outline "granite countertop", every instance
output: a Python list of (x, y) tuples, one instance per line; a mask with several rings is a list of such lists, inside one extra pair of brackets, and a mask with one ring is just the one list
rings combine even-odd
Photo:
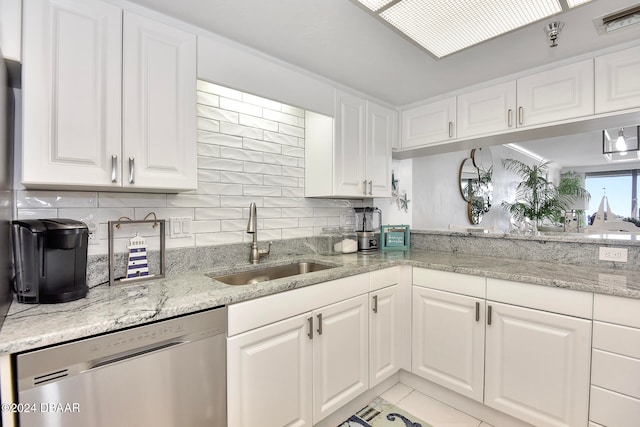
[[(206, 274), (221, 275), (237, 272), (239, 268), (221, 268), (211, 271), (195, 271), (127, 285), (122, 284), (111, 287), (107, 285), (93, 287), (86, 298), (62, 304), (35, 305), (13, 302), (0, 332), (0, 354), (16, 353), (126, 328), (310, 285), (401, 264), (522, 282), (640, 299), (640, 271), (599, 268), (542, 262), (530, 262), (519, 260), (413, 249), (409, 252), (391, 252), (368, 255), (354, 254), (329, 257), (305, 256), (298, 259), (337, 264), (336, 268), (248, 285), (231, 286), (212, 279)], [(259, 267), (289, 263), (290, 259), (263, 263)]]

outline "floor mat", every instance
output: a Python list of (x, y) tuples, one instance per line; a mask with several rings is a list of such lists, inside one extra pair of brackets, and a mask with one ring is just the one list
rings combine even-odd
[(401, 409), (381, 398), (377, 398), (344, 422), (338, 425), (338, 427), (434, 427), (413, 415)]

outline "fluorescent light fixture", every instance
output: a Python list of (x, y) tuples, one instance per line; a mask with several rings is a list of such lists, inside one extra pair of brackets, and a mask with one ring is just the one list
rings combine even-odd
[(396, 0), (360, 0), (358, 1), (369, 9), (373, 11), (376, 11), (395, 1)]
[(590, 2), (592, 0), (567, 0), (567, 5), (568, 3), (569, 8), (573, 8), (580, 5)]

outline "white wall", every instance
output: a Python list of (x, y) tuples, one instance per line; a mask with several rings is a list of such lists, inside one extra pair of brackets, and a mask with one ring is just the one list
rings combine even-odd
[[(17, 216), (22, 219), (59, 217), (76, 219), (97, 225), (99, 235), (98, 244), (89, 246), (89, 254), (107, 253), (107, 221), (127, 217), (141, 220), (150, 212), (155, 212), (158, 218), (187, 217), (192, 219), (192, 238), (166, 239), (167, 248), (204, 246), (248, 241), (253, 237), (246, 233), (249, 203), (256, 202), (258, 209), (258, 224), (260, 241), (312, 236), (320, 232), (323, 226), (340, 225), (341, 215), (348, 213), (349, 208), (363, 205), (362, 200), (304, 199), (304, 153), (305, 111), (299, 108), (205, 82), (198, 82), (198, 190), (176, 194), (161, 194), (65, 191), (30, 191), (19, 186), (17, 193)], [(124, 251), (128, 240), (124, 237), (116, 240), (116, 251)], [(150, 239), (149, 246), (154, 249), (154, 243)]]

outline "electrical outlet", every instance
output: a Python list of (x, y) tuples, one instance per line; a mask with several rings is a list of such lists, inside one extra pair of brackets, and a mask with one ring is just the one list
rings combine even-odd
[(628, 251), (626, 248), (599, 247), (599, 260), (606, 261), (623, 262), (627, 263)]
[(189, 217), (170, 217), (169, 225), (170, 227), (170, 238), (186, 238), (191, 237), (191, 225), (192, 219)]

